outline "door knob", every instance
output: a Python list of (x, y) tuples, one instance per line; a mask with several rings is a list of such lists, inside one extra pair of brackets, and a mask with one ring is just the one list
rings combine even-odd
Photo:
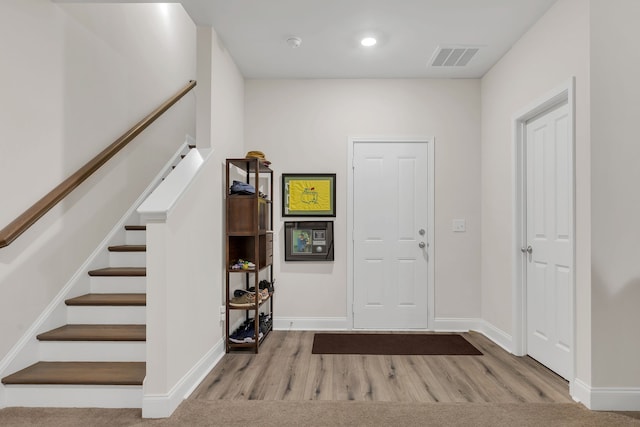
[(420, 235), (423, 236), (425, 235), (426, 231), (424, 229), (420, 229), (419, 232)]
[(521, 248), (521, 252), (523, 253), (527, 253), (531, 254), (533, 250), (532, 246), (530, 245), (529, 244), (526, 248), (524, 247)]
[(422, 249), (426, 247), (426, 246), (425, 242), (420, 242), (418, 246)]

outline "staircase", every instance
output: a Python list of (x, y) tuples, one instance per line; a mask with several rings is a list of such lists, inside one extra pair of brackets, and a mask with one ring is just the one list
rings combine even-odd
[[(3, 372), (14, 372), (2, 378), (4, 398), (4, 406), (51, 407), (141, 408), (143, 399), (143, 383), (146, 373), (146, 226), (140, 225), (136, 209), (160, 182), (164, 180), (186, 154), (196, 146), (187, 141), (176, 153), (119, 223), (115, 228), (51, 305), (17, 346), (17, 350), (9, 362), (14, 367)], [(51, 325), (48, 331), (45, 325)]]
[(90, 293), (66, 299), (67, 324), (37, 335), (40, 361), (2, 379), (13, 406), (66, 406), (73, 401), (73, 406), (130, 407), (142, 407), (142, 387), (146, 369), (146, 332), (145, 317), (146, 295), (146, 264), (145, 226), (130, 225), (125, 227), (125, 241), (123, 245), (109, 246), (109, 266), (87, 272), (90, 282)]

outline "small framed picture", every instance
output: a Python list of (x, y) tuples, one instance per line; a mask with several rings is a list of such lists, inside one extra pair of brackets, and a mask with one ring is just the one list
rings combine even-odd
[(297, 216), (332, 217), (336, 217), (336, 210), (335, 206), (336, 200), (336, 174), (282, 174), (282, 216), (286, 217)]
[(285, 261), (334, 261), (333, 236), (333, 222), (329, 221), (300, 221), (296, 222), (285, 222)]

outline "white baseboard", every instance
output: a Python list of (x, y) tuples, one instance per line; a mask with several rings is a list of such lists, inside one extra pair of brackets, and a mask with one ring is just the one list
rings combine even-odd
[(274, 330), (346, 330), (350, 329), (347, 325), (347, 317), (323, 317), (319, 318), (283, 317), (274, 317)]
[[(461, 332), (473, 330), (481, 333), (509, 352), (511, 352), (512, 342), (512, 337), (508, 334), (485, 321), (478, 318), (435, 318), (433, 330), (441, 332)], [(274, 330), (350, 330), (347, 317), (323, 317), (319, 318), (295, 317), (274, 317)]]
[(588, 408), (591, 409), (591, 388), (586, 383), (581, 380), (577, 378), (570, 382), (570, 395), (576, 402), (580, 402)]
[(102, 386), (80, 385), (11, 385), (6, 387), (5, 407), (39, 407), (90, 408), (94, 407), (105, 408), (139, 408), (142, 402), (142, 388), (138, 386)]
[(511, 335), (505, 332), (486, 321), (482, 320), (477, 330), (476, 331), (480, 332), (492, 341), (497, 344), (509, 353), (513, 353), (513, 339)]
[(433, 330), (441, 332), (452, 332), (475, 331), (481, 333), (508, 352), (512, 353), (513, 343), (512, 336), (506, 333), (485, 320), (478, 318), (435, 318)]
[(483, 321), (478, 318), (435, 318), (434, 321), (433, 330), (439, 332), (464, 332), (472, 330), (478, 330), (480, 325)]
[(222, 358), (225, 353), (224, 339), (221, 339), (207, 354), (181, 378), (167, 394), (144, 394), (142, 400), (142, 414), (143, 418), (169, 418), (171, 415), (184, 399), (188, 397)]
[(606, 411), (640, 411), (640, 388), (636, 387), (592, 387), (577, 378), (571, 385), (570, 390), (571, 396), (577, 401), (581, 403), (591, 410)]

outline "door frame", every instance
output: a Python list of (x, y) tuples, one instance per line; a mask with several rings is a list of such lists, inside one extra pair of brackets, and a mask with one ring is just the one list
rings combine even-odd
[(427, 225), (428, 229), (426, 242), (428, 259), (427, 288), (428, 301), (427, 312), (427, 330), (433, 329), (435, 314), (435, 295), (434, 252), (434, 217), (435, 187), (434, 183), (435, 175), (434, 147), (435, 141), (434, 137), (393, 137), (385, 136), (377, 137), (348, 137), (347, 176), (347, 306), (347, 327), (354, 330), (354, 317), (353, 313), (354, 293), (354, 194), (353, 186), (354, 182), (354, 148), (356, 143), (427, 143), (428, 160), (428, 200)]
[(519, 356), (527, 355), (527, 328), (526, 257), (522, 255), (521, 248), (526, 246), (527, 231), (526, 226), (527, 211), (526, 200), (526, 123), (531, 119), (553, 109), (562, 104), (567, 103), (570, 117), (569, 138), (572, 147), (570, 151), (571, 179), (570, 222), (569, 226), (573, 234), (570, 242), (571, 252), (572, 270), (570, 300), (570, 322), (569, 329), (571, 337), (572, 353), (569, 380), (571, 384), (575, 378), (576, 356), (576, 320), (575, 241), (575, 193), (575, 78), (573, 77), (521, 110), (512, 117), (513, 135), (512, 166), (513, 200), (513, 229), (512, 256), (513, 274), (512, 278), (513, 334), (513, 344), (512, 353)]

